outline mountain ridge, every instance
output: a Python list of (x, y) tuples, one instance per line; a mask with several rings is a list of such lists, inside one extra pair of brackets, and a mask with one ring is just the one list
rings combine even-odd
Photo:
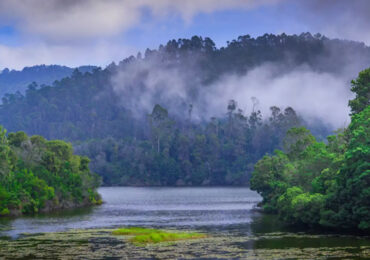
[(89, 72), (98, 67), (90, 65), (81, 66), (74, 68), (69, 67), (60, 65), (48, 65), (43, 64), (39, 65), (35, 65), (30, 67), (25, 67), (21, 70), (12, 70), (5, 68), (0, 71), (0, 97), (1, 97), (8, 93), (9, 94), (15, 93), (18, 91), (24, 93), (30, 83), (35, 82), (39, 85), (48, 85), (52, 84), (55, 80), (59, 80), (65, 77), (70, 76), (75, 69), (77, 69), (83, 73), (85, 72)]
[[(307, 34), (297, 35), (266, 35), (255, 38), (246, 35), (232, 41), (225, 47), (217, 48), (211, 39), (195, 36), (190, 39), (172, 40), (154, 50), (147, 49), (144, 54), (128, 57), (117, 64), (113, 63), (103, 69), (99, 68), (85, 74), (75, 70), (71, 76), (56, 81), (51, 85), (30, 87), (24, 94), (7, 95), (0, 106), (0, 123), (10, 131), (24, 131), (30, 135), (42, 135), (49, 139), (62, 139), (74, 143), (77, 153), (91, 157), (91, 169), (100, 174), (106, 185), (247, 185), (254, 163), (264, 155), (281, 147), (286, 132), (290, 127), (306, 126), (322, 139), (335, 129), (323, 125), (332, 115), (327, 116), (325, 109), (315, 111), (314, 103), (325, 102), (331, 107), (337, 102), (335, 94), (345, 95), (349, 88), (347, 82), (366, 66), (370, 65), (370, 48), (360, 43), (329, 39), (323, 36)], [(306, 101), (300, 108), (313, 111), (313, 115), (319, 116), (322, 112), (326, 121), (311, 121), (288, 103), (295, 100), (294, 93), (308, 93), (315, 92), (318, 96), (313, 100), (305, 101), (306, 96), (295, 105)], [(273, 90), (270, 85), (275, 86), (279, 91), (272, 92), (272, 96), (283, 93), (278, 99), (269, 99), (276, 103), (267, 103), (268, 108), (262, 111), (259, 99)], [(343, 97), (345, 109), (349, 98)]]

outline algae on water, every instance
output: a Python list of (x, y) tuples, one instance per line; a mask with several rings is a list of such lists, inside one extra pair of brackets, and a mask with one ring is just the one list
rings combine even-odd
[(129, 241), (135, 244), (140, 245), (154, 243), (154, 244), (164, 242), (170, 242), (182, 240), (197, 239), (204, 238), (207, 236), (204, 234), (192, 232), (173, 232), (165, 231), (157, 229), (152, 229), (136, 227), (130, 227), (128, 228), (124, 228), (118, 229), (113, 231), (112, 234), (117, 235), (134, 235)]
[[(345, 238), (325, 235), (312, 235), (292, 233), (266, 233), (259, 235), (235, 235), (220, 233), (203, 234), (204, 238), (173, 241), (169, 243), (144, 243), (140, 247), (130, 241), (135, 235), (140, 236), (150, 234), (158, 230), (136, 228), (123, 235), (112, 234), (118, 230), (110, 229), (72, 230), (64, 232), (44, 233), (22, 236), (14, 240), (8, 239), (0, 240), (0, 259), (91, 259), (104, 259), (108, 258), (119, 259), (195, 259), (203, 258), (212, 259), (314, 259), (326, 259), (330, 258), (343, 259), (366, 259), (370, 254), (370, 242), (369, 238), (350, 236), (344, 239), (354, 242), (351, 244), (346, 242), (341, 245), (335, 243), (321, 244), (319, 248), (312, 244), (288, 244), (284, 246), (278, 243), (286, 238), (291, 238), (295, 241), (316, 240), (321, 243), (326, 241)], [(164, 232), (182, 234), (175, 230)], [(189, 230), (189, 235), (195, 231)]]

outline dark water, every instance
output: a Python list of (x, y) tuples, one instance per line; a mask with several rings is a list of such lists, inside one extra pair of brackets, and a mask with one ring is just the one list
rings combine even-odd
[[(279, 222), (275, 216), (262, 214), (256, 208), (256, 204), (262, 199), (258, 194), (246, 188), (226, 188), (222, 187), (204, 188), (144, 188), (122, 187), (105, 187), (98, 189), (105, 203), (100, 206), (87, 209), (82, 209), (61, 213), (11, 219), (0, 219), (0, 236), (7, 236), (16, 237), (23, 233), (35, 233), (61, 231), (72, 229), (82, 229), (126, 226), (130, 225), (139, 226), (164, 227), (173, 227), (179, 229), (198, 229), (213, 232), (251, 236), (269, 234), (276, 232), (291, 232), (287, 234), (294, 234), (298, 231), (288, 230)], [(305, 236), (298, 237), (280, 236), (261, 239), (253, 243), (253, 248), (287, 248), (351, 246), (357, 247), (370, 245), (369, 239), (343, 236), (314, 237), (310, 232)], [(251, 244), (245, 243), (244, 247), (249, 248)]]

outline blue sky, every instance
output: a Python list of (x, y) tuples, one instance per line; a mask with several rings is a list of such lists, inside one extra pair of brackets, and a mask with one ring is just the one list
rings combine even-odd
[[(198, 35), (212, 38), (218, 46), (224, 46), (226, 42), (236, 38), (241, 35), (249, 34), (256, 37), (265, 33), (279, 33), (281, 30), (275, 21), (275, 17), (270, 14), (275, 12), (271, 7), (262, 7), (257, 9), (245, 11), (246, 10), (233, 10), (221, 11), (210, 14), (197, 14), (188, 25), (181, 17), (174, 15), (158, 21), (148, 18), (140, 25), (130, 30), (125, 34), (126, 42), (131, 45), (136, 45), (141, 48), (145, 48), (149, 46), (153, 47), (166, 42), (171, 39), (184, 38), (189, 38), (194, 35)], [(303, 28), (297, 28), (297, 32), (301, 32)]]
[(254, 37), (260, 36), (266, 33), (270, 33), (279, 34), (284, 32), (290, 34), (298, 34), (309, 31), (316, 34), (315, 28), (297, 20), (292, 14), (295, 8), (295, 4), (286, 2), (278, 7), (268, 5), (249, 10), (235, 9), (215, 12), (210, 14), (201, 13), (194, 16), (190, 23), (186, 23), (179, 15), (171, 15), (163, 19), (157, 20), (148, 13), (146, 17), (140, 25), (128, 31), (125, 35), (126, 43), (131, 45), (135, 45), (141, 48), (152, 47), (156, 47), (160, 44), (166, 43), (169, 39), (188, 38), (194, 35), (212, 38), (218, 47), (225, 46), (227, 41), (231, 41), (239, 36), (248, 34)]
[(212, 38), (218, 47), (225, 46), (226, 42), (246, 34), (256, 37), (265, 33), (277, 33), (298, 34), (304, 32), (321, 33), (331, 37), (362, 41), (369, 45), (370, 41), (369, 29), (370, 21), (368, 17), (370, 1), (364, 0), (299, 0), (181, 0), (109, 0), (105, 1), (85, 0), (66, 1), (62, 0), (1, 0), (0, 5), (0, 69), (6, 67), (18, 69), (36, 64), (61, 64), (71, 66), (86, 64), (106, 65), (113, 61), (119, 61), (131, 54), (133, 55), (148, 48), (155, 48), (171, 39), (186, 38), (196, 35)]

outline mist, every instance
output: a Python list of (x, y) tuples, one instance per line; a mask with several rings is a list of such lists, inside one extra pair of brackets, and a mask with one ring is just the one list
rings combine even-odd
[[(307, 121), (319, 120), (324, 121), (331, 127), (335, 129), (346, 125), (349, 121), (349, 115), (348, 100), (353, 96), (350, 90), (350, 77), (334, 75), (329, 73), (322, 73), (316, 72), (305, 66), (299, 67), (285, 74), (277, 75), (275, 73), (279, 66), (278, 64), (268, 64), (253, 69), (245, 75), (241, 76), (233, 75), (228, 75), (214, 84), (206, 96), (205, 101), (207, 105), (207, 116), (219, 116), (224, 113), (228, 100), (234, 99), (244, 111), (251, 112), (253, 108), (261, 111), (264, 116), (269, 115), (269, 109), (272, 105), (284, 108), (290, 106), (301, 116)], [(252, 97), (257, 98), (258, 104), (252, 103)]]
[(163, 61), (159, 56), (129, 61), (118, 67), (111, 80), (115, 93), (121, 97), (121, 105), (131, 110), (134, 116), (138, 117), (150, 114), (155, 104), (159, 104), (167, 109), (172, 116), (183, 118), (188, 118), (190, 104), (192, 108), (191, 119), (195, 121), (206, 121), (213, 117), (225, 117), (227, 110), (227, 103), (234, 99), (247, 116), (253, 110), (260, 110), (265, 120), (270, 114), (270, 106), (277, 106), (281, 108), (291, 107), (307, 122), (322, 121), (331, 129), (343, 128), (349, 123), (349, 112), (348, 101), (353, 98), (351, 87), (351, 80), (356, 78), (359, 72), (367, 67), (369, 58), (355, 51), (351, 50), (344, 52), (337, 48), (332, 46), (327, 56), (318, 55), (314, 60), (314, 65), (306, 63), (298, 65), (291, 61), (289, 57), (281, 61), (273, 62), (265, 62), (260, 65), (255, 66), (243, 73), (231, 71), (218, 76), (211, 82), (204, 82), (202, 70), (199, 65), (199, 54), (189, 55), (195, 59), (186, 59), (181, 62)]

